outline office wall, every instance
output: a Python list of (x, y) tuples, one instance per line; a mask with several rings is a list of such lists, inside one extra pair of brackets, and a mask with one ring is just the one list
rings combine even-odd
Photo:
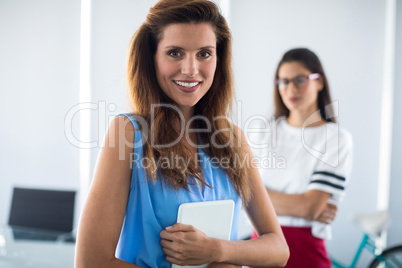
[(65, 189), (78, 190), (79, 183), (78, 168), (78, 149), (70, 145), (64, 134), (64, 119), (67, 111), (79, 102), (79, 59), (80, 9), (80, 1), (76, 0), (65, 1), (61, 0), (15, 1), (6, 0), (0, 2), (0, 104), (0, 224), (8, 221), (9, 210), (13, 186), (53, 189)]
[[(99, 0), (101, 1), (92, 1), (91, 38), (91, 101), (99, 106), (100, 109), (91, 113), (91, 135), (93, 141), (97, 141), (101, 144), (107, 127), (110, 121), (115, 115), (125, 112), (130, 112), (130, 105), (127, 97), (126, 84), (126, 67), (128, 47), (132, 36), (145, 19), (150, 7), (158, 1), (154, 0), (134, 1), (119, 0), (117, 1)], [(91, 175), (93, 171), (99, 151), (99, 147), (91, 149)]]
[(402, 102), (402, 50), (401, 52), (402, 44), (402, 0), (398, 0), (397, 3), (396, 32), (396, 41), (395, 48), (396, 46), (395, 65), (395, 79), (394, 102), (393, 124), (392, 153), (391, 185), (390, 194), (390, 208), (392, 215), (392, 220), (390, 228), (388, 232), (388, 245), (390, 246), (402, 243), (402, 232), (401, 228), (402, 224), (402, 197), (401, 193), (402, 187), (402, 167), (401, 163), (402, 155), (402, 108), (401, 104)]
[[(354, 138), (354, 165), (350, 184), (347, 190), (347, 195), (339, 211), (333, 227), (334, 240), (327, 242), (330, 253), (344, 262), (350, 261), (360, 240), (361, 230), (347, 221), (349, 214), (356, 212), (368, 212), (376, 210), (379, 157), (380, 125), (384, 50), (385, 16), (385, 1), (379, 0), (359, 1), (321, 1), (317, 0), (303, 1), (294, 0), (278, 1), (255, 0), (251, 1), (233, 0), (231, 4), (231, 28), (233, 32), (233, 45), (234, 67), (237, 97), (242, 104), (242, 120), (244, 124), (247, 119), (256, 114), (271, 116), (273, 111), (272, 92), (273, 77), (278, 62), (285, 51), (297, 47), (307, 47), (316, 52), (321, 59), (328, 76), (333, 99), (339, 101), (339, 124), (349, 130)], [(363, 256), (360, 267), (367, 263), (367, 256)]]

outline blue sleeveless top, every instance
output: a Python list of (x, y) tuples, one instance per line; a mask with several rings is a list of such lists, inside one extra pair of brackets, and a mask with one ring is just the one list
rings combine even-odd
[(237, 240), (238, 218), (242, 203), (241, 199), (230, 182), (230, 179), (222, 168), (211, 162), (210, 158), (200, 149), (198, 151), (199, 162), (204, 173), (206, 183), (212, 187), (212, 189), (203, 185), (201, 191), (194, 177), (190, 177), (188, 187), (189, 191), (182, 189), (176, 190), (161, 180), (164, 178), (159, 178), (155, 183), (147, 177), (145, 171), (142, 167), (147, 165), (146, 161), (143, 161), (142, 132), (139, 127), (132, 114), (122, 114), (130, 119), (135, 129), (135, 142), (133, 155), (131, 161), (133, 166), (129, 196), (123, 225), (116, 251), (116, 257), (125, 261), (144, 267), (171, 267), (171, 264), (166, 261), (166, 256), (162, 251), (160, 232), (168, 226), (175, 225), (177, 218), (178, 208), (183, 203), (232, 199), (235, 203), (235, 207), (230, 240)]

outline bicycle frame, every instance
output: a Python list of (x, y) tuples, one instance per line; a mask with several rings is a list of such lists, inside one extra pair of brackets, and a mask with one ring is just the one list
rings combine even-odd
[(381, 261), (385, 261), (384, 257), (381, 255), (377, 255), (375, 251), (376, 251), (375, 241), (374, 241), (370, 238), (368, 234), (365, 233), (362, 239), (358, 249), (355, 254), (353, 259), (350, 265), (346, 266), (337, 261), (333, 258), (331, 256), (331, 260), (334, 268), (354, 268), (356, 265), (361, 254), (363, 249), (366, 248), (373, 256)]

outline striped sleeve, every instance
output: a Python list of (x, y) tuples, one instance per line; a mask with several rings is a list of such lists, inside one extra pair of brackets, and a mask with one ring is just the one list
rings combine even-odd
[(315, 171), (312, 176), (309, 187), (311, 189), (315, 189), (320, 190), (334, 194), (342, 195), (346, 187), (346, 178), (344, 177), (331, 172), (325, 171)]
[(332, 194), (331, 199), (339, 201), (343, 199), (346, 189), (350, 179), (350, 175), (352, 167), (353, 144), (351, 135), (347, 131), (343, 130), (339, 132), (338, 137), (329, 141), (325, 152), (318, 160), (310, 181), (308, 186), (308, 190), (319, 190)]

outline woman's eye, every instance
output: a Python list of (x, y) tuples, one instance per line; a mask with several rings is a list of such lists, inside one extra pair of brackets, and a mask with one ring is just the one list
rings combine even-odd
[(182, 54), (178, 51), (169, 51), (168, 54), (169, 56), (176, 57), (180, 57), (181, 55)]
[(203, 51), (205, 52), (201, 52), (200, 51), (199, 56), (203, 58), (207, 58), (211, 56), (211, 53), (208, 51)]
[(304, 76), (299, 76), (295, 78), (295, 82), (299, 84), (304, 84), (308, 81), (307, 80)]

